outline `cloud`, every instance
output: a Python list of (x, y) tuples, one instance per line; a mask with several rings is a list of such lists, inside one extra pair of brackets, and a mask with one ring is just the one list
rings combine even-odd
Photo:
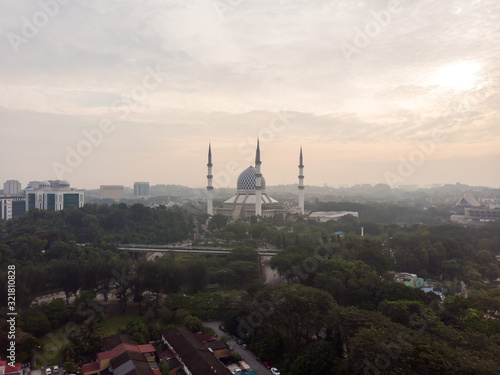
[[(197, 154), (211, 138), (227, 151), (227, 161), (242, 142), (251, 144), (259, 134), (265, 134), (279, 112), (291, 115), (284, 131), (276, 132), (269, 143), (292, 153), (298, 143), (315, 144), (333, 160), (338, 156), (326, 151), (332, 148), (343, 149), (355, 160), (368, 160), (376, 151), (385, 160), (396, 160), (403, 147), (413, 147), (416, 141), (429, 138), (437, 128), (447, 135), (441, 146), (448, 158), (461, 157), (460, 145), (479, 156), (491, 154), (500, 137), (498, 129), (500, 81), (499, 51), (500, 31), (497, 25), (500, 8), (495, 2), (458, 0), (453, 2), (401, 1), (397, 11), (389, 13), (389, 1), (367, 1), (285, 0), (278, 2), (260, 0), (232, 2), (222, 10), (217, 8), (217, 2), (197, 0), (99, 1), (71, 2), (60, 6), (56, 14), (15, 52), (8, 37), (14, 33), (23, 37), (23, 26), (43, 10), (39, 2), (7, 0), (0, 15), (2, 56), (1, 115), (13, 129), (6, 149), (35, 157), (40, 144), (40, 129), (50, 129), (54, 137), (43, 134), (44, 158), (38, 162), (47, 164), (64, 154), (65, 145), (77, 143), (83, 129), (93, 129), (101, 118), (111, 118), (118, 129), (89, 159), (88, 164), (98, 168), (97, 156), (115, 160), (116, 172), (143, 173), (135, 161), (148, 155), (194, 164)], [(458, 90), (446, 86), (436, 76), (443, 68), (465, 62), (476, 64), (479, 68), (471, 80), (476, 86)], [(161, 82), (140, 101), (133, 89), (141, 86), (147, 70), (159, 68), (165, 74)], [(355, 46), (357, 50), (348, 60), (340, 47), (344, 44)], [(366, 46), (356, 45), (356, 35), (370, 31)], [(8, 167), (2, 177), (8, 180), (15, 169)], [(120, 161), (134, 166), (132, 170), (118, 167)], [(129, 111), (125, 119), (120, 119), (119, 108)], [(29, 168), (17, 161), (16, 166), (29, 174)], [(459, 169), (447, 172), (458, 180)], [(77, 173), (92, 173), (83, 166)], [(99, 176), (87, 176), (97, 184)]]

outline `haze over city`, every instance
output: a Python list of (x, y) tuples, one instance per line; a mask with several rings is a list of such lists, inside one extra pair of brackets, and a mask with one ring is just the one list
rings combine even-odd
[[(298, 150), (303, 147), (306, 185), (371, 183), (408, 184), (456, 183), (500, 187), (500, 133), (499, 129), (500, 37), (498, 26), (499, 4), (489, 1), (325, 1), (248, 1), (154, 0), (142, 2), (102, 1), (71, 2), (10, 0), (3, 2), (0, 20), (2, 82), (0, 86), (0, 118), (2, 123), (0, 180), (17, 179), (25, 186), (31, 180), (66, 179), (75, 187), (90, 189), (105, 183), (131, 186), (134, 181), (201, 187), (205, 185), (208, 142), (212, 145), (215, 185), (234, 187), (238, 174), (254, 161), (256, 140), (260, 138), (263, 175), (268, 185), (297, 183)], [(224, 170), (230, 179), (220, 177)]]

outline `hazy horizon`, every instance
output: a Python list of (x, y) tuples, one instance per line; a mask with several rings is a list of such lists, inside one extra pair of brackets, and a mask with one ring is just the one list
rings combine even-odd
[(347, 2), (320, 0), (267, 2), (263, 0), (246, 1), (152, 0), (147, 2), (95, 1), (78, 2), (49, 0), (36, 2), (7, 0), (3, 4), (0, 19), (2, 61), (0, 117), (3, 127), (0, 182), (16, 178), (25, 187), (30, 180), (67, 179), (73, 187), (88, 189), (110, 184), (133, 186), (134, 181), (200, 187), (206, 186), (208, 143), (212, 145), (214, 185), (235, 188), (238, 173), (253, 163), (256, 141), (260, 137), (262, 172), (268, 185), (297, 184), (299, 149), (303, 146), (305, 185), (330, 186), (385, 183), (391, 185), (462, 184), (500, 188), (500, 131), (498, 126), (500, 94), (500, 35), (497, 24), (500, 7), (490, 2), (377, 1), (365, 0)]

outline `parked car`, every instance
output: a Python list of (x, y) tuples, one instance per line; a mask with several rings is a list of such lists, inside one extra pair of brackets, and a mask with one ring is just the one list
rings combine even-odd
[(56, 365), (52, 368), (53, 370), (53, 374), (59, 374), (59, 369), (57, 365)]
[(272, 366), (266, 361), (265, 361), (262, 363), (266, 368), (271, 369)]
[(272, 367), (274, 368), (271, 368), (271, 373), (274, 375), (280, 375), (280, 371), (276, 368)]
[(261, 363), (262, 365), (263, 361), (260, 357), (256, 357), (256, 360), (260, 363)]
[(47, 375), (52, 375), (52, 370), (50, 368), (46, 368), (45, 373)]
[(247, 345), (245, 344), (243, 344), (241, 345), (242, 349), (246, 350), (247, 349)]
[(219, 325), (219, 329), (223, 332), (225, 332), (225, 328), (224, 325)]

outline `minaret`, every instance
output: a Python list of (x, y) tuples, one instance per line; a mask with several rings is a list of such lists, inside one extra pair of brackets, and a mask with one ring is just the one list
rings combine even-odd
[(304, 179), (303, 170), (304, 166), (303, 164), (302, 145), (300, 149), (299, 166), (299, 174), (298, 179), (299, 177), (299, 183), (298, 187), (299, 191), (299, 204), (300, 212), (303, 216), (304, 212)]
[(256, 216), (261, 216), (262, 214), (261, 205), (262, 205), (261, 201), (262, 185), (261, 162), (260, 159), (260, 152), (259, 139), (257, 142), (257, 146), (255, 164), (256, 171), (255, 178), (255, 212)]
[(208, 163), (207, 165), (208, 169), (208, 173), (207, 177), (208, 181), (207, 188), (207, 214), (209, 215), (213, 215), (213, 194), (212, 177), (213, 179), (212, 170), (212, 165), (213, 167), (212, 160), (211, 149), (211, 145), (209, 142), (208, 159)]

